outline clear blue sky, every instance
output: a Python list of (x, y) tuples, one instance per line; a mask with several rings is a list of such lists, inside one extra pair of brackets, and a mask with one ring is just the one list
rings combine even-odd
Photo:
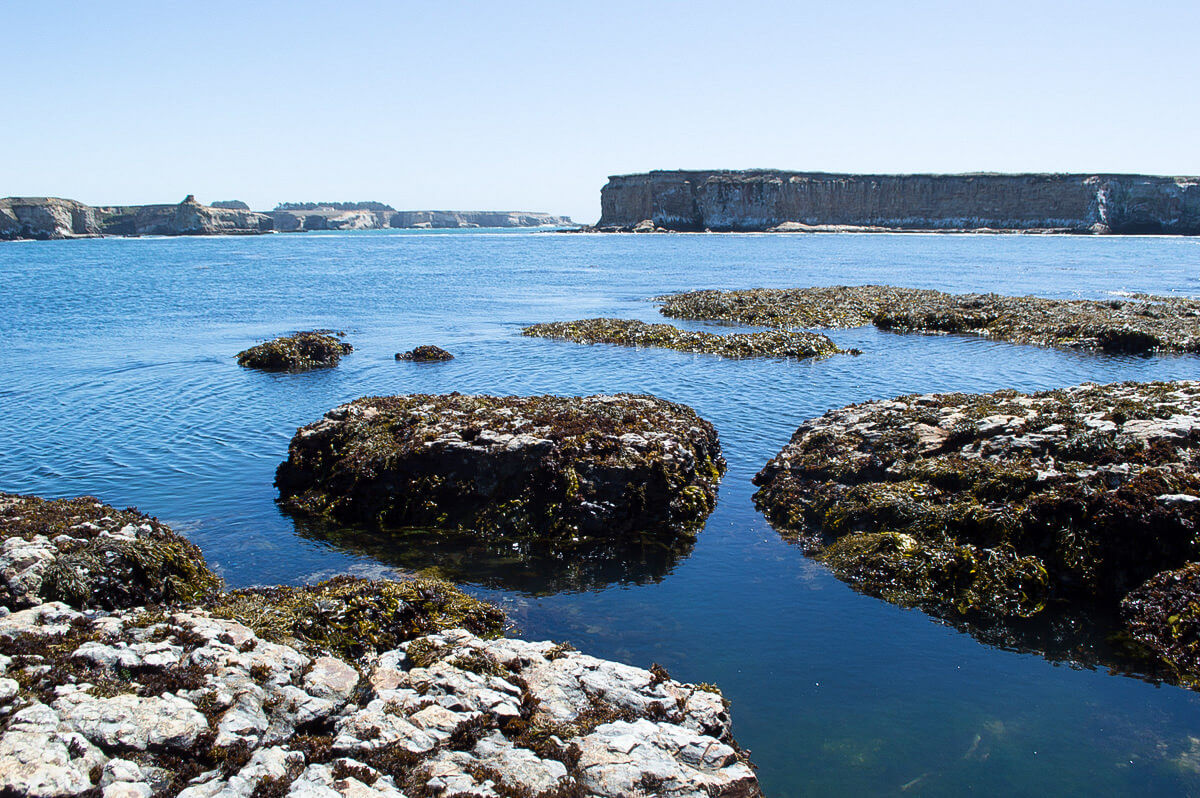
[(0, 195), (59, 195), (97, 204), (177, 201), (190, 192), (203, 201), (239, 198), (259, 209), (283, 200), (378, 199), (402, 208), (522, 209), (558, 212), (594, 222), (606, 175), (660, 168), (773, 168), (840, 171), (1125, 171), (1170, 174), (1200, 174), (1199, 2), (779, 2), (352, 2), (0, 2), (0, 47), (5, 67), (0, 100)]

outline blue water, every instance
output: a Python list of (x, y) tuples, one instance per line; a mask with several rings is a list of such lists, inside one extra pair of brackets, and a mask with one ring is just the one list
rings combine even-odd
[[(660, 662), (678, 679), (718, 682), (733, 703), (737, 737), (752, 753), (769, 795), (1183, 795), (1200, 794), (1200, 694), (991, 648), (922, 614), (858, 595), (779, 538), (752, 508), (750, 478), (805, 419), (846, 403), (910, 392), (1049, 388), (1093, 380), (1200, 378), (1198, 357), (1120, 357), (1015, 346), (975, 338), (886, 334), (868, 328), (830, 331), (837, 343), (866, 352), (817, 362), (747, 361), (520, 338), (524, 323), (605, 315), (660, 320), (650, 296), (698, 288), (880, 283), (947, 290), (1096, 298), (1121, 290), (1200, 295), (1200, 241), (1192, 239), (913, 235), (715, 235), (613, 236), (478, 232), (449, 234), (390, 232), (230, 238), (112, 239), (0, 244), (0, 490), (56, 496), (88, 494), (155, 514), (198, 543), (212, 564), (235, 586), (313, 580), (341, 572), (366, 574), (436, 565), (507, 608), (526, 636), (567, 640), (589, 653), (642, 665)], [(494, 552), (431, 546), (429, 542), (321, 535), (277, 511), (271, 479), (294, 431), (334, 405), (363, 395), (453, 391), (500, 393), (647, 392), (689, 404), (717, 426), (729, 466), (715, 511), (693, 547), (567, 573), (550, 565), (506, 562)], [(300, 374), (267, 374), (238, 368), (232, 355), (260, 340), (297, 329), (343, 329), (357, 350), (336, 369)], [(445, 365), (395, 362), (393, 353), (424, 343), (440, 344), (458, 356)]]

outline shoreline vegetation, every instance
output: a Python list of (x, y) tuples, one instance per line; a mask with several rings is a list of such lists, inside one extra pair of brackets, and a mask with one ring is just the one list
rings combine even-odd
[(727, 322), (782, 329), (803, 328), (845, 328), (873, 324), (881, 329), (898, 332), (971, 334), (1014, 343), (1125, 353), (1192, 353), (1200, 351), (1200, 299), (1132, 294), (1104, 300), (1060, 300), (1029, 296), (1013, 297), (996, 294), (950, 294), (939, 291), (876, 285), (787, 289), (705, 290), (656, 297), (663, 315), (673, 318)]
[(568, 645), (503, 638), (504, 612), (437, 579), (371, 581), (344, 576), (313, 586), (252, 588), (227, 592), (196, 549), (161, 523), (132, 509), (120, 511), (88, 497), (57, 501), (0, 493), (0, 676), (0, 791), (31, 796), (251, 796), (324, 795), (389, 798), (450, 794), (544, 796), (624, 796), (657, 788), (679, 795), (760, 796), (754, 770), (732, 736), (728, 704), (716, 687), (676, 682), (657, 664), (646, 670), (584, 655)]

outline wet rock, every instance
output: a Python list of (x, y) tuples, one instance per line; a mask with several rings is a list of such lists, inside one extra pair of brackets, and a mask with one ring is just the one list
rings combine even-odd
[(236, 356), (240, 366), (270, 371), (286, 371), (293, 372), (335, 366), (340, 362), (341, 357), (351, 352), (353, 347), (327, 331), (307, 331), (277, 338), (242, 351)]
[(1200, 686), (1200, 563), (1192, 562), (1178, 569), (1158, 573), (1124, 598), (1121, 605), (1121, 615), (1133, 640), (1146, 647), (1171, 668), (1177, 680), (1194, 688)]
[(32, 496), (0, 494), (0, 605), (12, 610), (35, 606), (45, 601), (62, 601), (76, 607), (113, 608), (192, 600), (220, 587), (220, 579), (207, 568), (198, 548), (153, 518), (132, 510), (118, 510), (89, 497), (48, 501)]
[(588, 536), (611, 538), (649, 533), (671, 536), (694, 533), (714, 506), (717, 483), (725, 468), (714, 428), (687, 407), (648, 396), (626, 395), (579, 397), (493, 397), (450, 394), (364, 398), (333, 409), (322, 420), (299, 429), (275, 478), (283, 506), (296, 512), (343, 521), (474, 530), (479, 535), (577, 542)]
[(432, 345), (422, 345), (406, 352), (395, 354), (395, 360), (404, 360), (416, 362), (428, 362), (447, 361), (453, 359), (454, 355), (439, 347)]
[(882, 329), (900, 332), (952, 333), (972, 334), (1016, 343), (1117, 352), (1200, 352), (1200, 299), (1132, 294), (1105, 300), (1063, 300), (983, 294), (956, 295), (930, 290), (869, 285), (732, 291), (699, 291), (659, 297), (663, 315), (678, 318), (731, 321), (751, 325), (784, 328), (809, 327), (851, 327), (871, 323)]
[(605, 343), (626, 346), (664, 348), (687, 352), (713, 354), (731, 358), (759, 357), (806, 358), (820, 358), (841, 352), (827, 336), (809, 332), (794, 331), (718, 334), (700, 331), (688, 331), (666, 324), (648, 324), (640, 321), (600, 318), (577, 321), (537, 324), (523, 328), (522, 335), (592, 344)]
[(802, 424), (786, 447), (756, 475), (756, 504), (780, 532), (796, 540), (843, 579), (865, 592), (905, 606), (916, 606), (977, 631), (1013, 631), (1079, 615), (1099, 618), (1114, 614), (1121, 599), (1154, 575), (1200, 559), (1195, 531), (1200, 520), (1200, 503), (1181, 497), (1200, 497), (1200, 382), (1095, 384), (1033, 394), (1002, 391), (991, 394), (916, 395), (846, 407)]

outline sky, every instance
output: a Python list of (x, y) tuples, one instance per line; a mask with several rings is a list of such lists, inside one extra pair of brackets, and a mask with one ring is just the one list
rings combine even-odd
[(379, 200), (401, 209), (545, 210), (592, 222), (599, 217), (599, 192), (608, 175), (660, 169), (774, 168), (809, 171), (888, 172), (1038, 171), (1200, 174), (1200, 61), (1195, 54), (1200, 2), (922, 2), (616, 2), (245, 2), (0, 2), (0, 48), (5, 66), (0, 101), (0, 196), (64, 196), (92, 204), (175, 203), (191, 192), (201, 200), (240, 199), (261, 210), (287, 200)]

